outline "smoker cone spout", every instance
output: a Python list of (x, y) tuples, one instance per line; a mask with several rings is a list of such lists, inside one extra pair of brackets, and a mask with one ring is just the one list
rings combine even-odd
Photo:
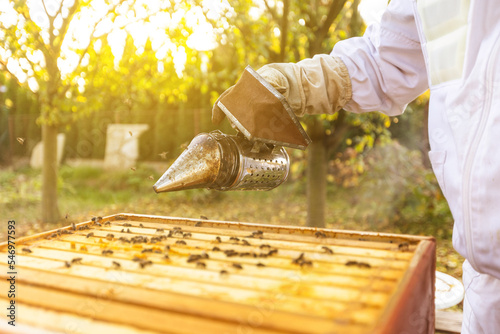
[(207, 134), (200, 134), (194, 138), (187, 148), (168, 169), (155, 184), (153, 188), (157, 193), (164, 192), (198, 188), (208, 188), (215, 182), (219, 173), (221, 162), (221, 153), (217, 141)]
[(265, 144), (257, 144), (248, 140), (241, 136), (229, 136), (217, 130), (210, 133), (203, 133), (196, 136), (185, 150), (155, 184), (153, 188), (157, 193), (199, 188), (205, 188), (221, 190), (269, 190), (276, 187), (285, 181), (289, 172), (289, 158), (284, 148)]

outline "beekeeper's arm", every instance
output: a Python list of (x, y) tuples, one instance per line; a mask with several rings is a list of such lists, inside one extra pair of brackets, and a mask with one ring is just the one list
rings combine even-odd
[[(381, 111), (389, 115), (397, 115), (402, 113), (407, 104), (428, 88), (427, 75), (412, 7), (412, 1), (393, 0), (385, 11), (380, 25), (375, 24), (370, 26), (362, 37), (351, 38), (337, 43), (330, 55), (317, 55), (310, 59), (306, 59), (296, 63), (277, 63), (266, 65), (257, 71), (261, 75), (284, 95), (297, 116), (308, 114), (333, 113), (342, 108), (354, 112)], [(225, 116), (215, 105), (212, 115), (213, 122), (218, 123)]]

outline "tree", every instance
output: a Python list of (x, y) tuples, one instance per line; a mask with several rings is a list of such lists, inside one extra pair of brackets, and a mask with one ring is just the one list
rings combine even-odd
[[(86, 66), (90, 60), (90, 51), (96, 41), (103, 38), (114, 29), (120, 29), (131, 22), (147, 19), (153, 11), (160, 10), (161, 6), (150, 8), (146, 3), (136, 8), (135, 1), (115, 0), (90, 1), (82, 0), (36, 1), (28, 2), (20, 0), (9, 2), (10, 7), (6, 13), (9, 19), (1, 21), (0, 32), (4, 37), (4, 44), (0, 61), (3, 70), (9, 71), (21, 84), (28, 85), (36, 93), (40, 109), (39, 122), (42, 128), (43, 156), (42, 179), (42, 221), (53, 222), (58, 220), (60, 216), (57, 201), (57, 134), (61, 125), (69, 124), (79, 118), (79, 109), (85, 102), (81, 95), (85, 85)], [(121, 17), (120, 23), (116, 22), (117, 17)]]
[[(342, 39), (361, 34), (365, 28), (357, 10), (359, 0), (348, 2), (344, 0), (307, 1), (291, 0), (263, 0), (259, 2), (241, 0), (231, 2), (232, 9), (226, 12), (225, 21), (211, 20), (212, 25), (223, 32), (218, 37), (226, 54), (237, 60), (236, 64), (224, 62), (226, 70), (230, 66), (232, 73), (241, 73), (245, 64), (250, 64), (256, 68), (271, 62), (297, 61), (321, 53), (329, 53), (336, 42)], [(362, 115), (350, 114), (342, 110), (331, 115), (309, 116), (302, 119), (312, 142), (307, 151), (308, 226), (324, 226), (327, 173), (327, 163), (333, 154), (350, 146), (361, 152), (375, 143), (377, 137), (389, 135), (386, 129), (390, 122), (388, 117), (380, 114)], [(235, 79), (224, 87), (219, 87), (216, 91), (215, 96), (234, 82), (238, 76), (234, 75)], [(217, 59), (213, 59), (214, 69), (217, 65)], [(347, 138), (351, 144), (346, 146)]]

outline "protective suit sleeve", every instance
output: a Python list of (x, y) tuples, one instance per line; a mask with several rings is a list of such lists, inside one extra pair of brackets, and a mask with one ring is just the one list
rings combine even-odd
[(373, 111), (380, 111), (391, 116), (400, 115), (404, 110), (406, 105), (422, 93), (428, 88), (428, 78), (411, 0), (393, 0), (384, 13), (380, 24), (373, 24), (368, 27), (363, 37), (352, 38), (339, 42), (335, 45), (331, 55), (340, 58), (346, 66), (348, 70), (352, 88), (352, 97), (344, 107), (347, 110), (358, 113)]

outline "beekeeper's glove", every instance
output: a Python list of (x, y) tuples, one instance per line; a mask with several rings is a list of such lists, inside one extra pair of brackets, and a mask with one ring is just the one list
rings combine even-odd
[[(285, 97), (295, 114), (300, 117), (306, 114), (330, 114), (340, 110), (352, 97), (351, 84), (347, 68), (339, 58), (324, 54), (317, 55), (312, 58), (303, 60), (297, 63), (274, 63), (263, 66), (257, 72)], [(225, 115), (215, 102), (212, 111), (212, 122), (218, 124), (222, 121)], [(231, 87), (219, 96), (219, 100), (233, 88)]]

